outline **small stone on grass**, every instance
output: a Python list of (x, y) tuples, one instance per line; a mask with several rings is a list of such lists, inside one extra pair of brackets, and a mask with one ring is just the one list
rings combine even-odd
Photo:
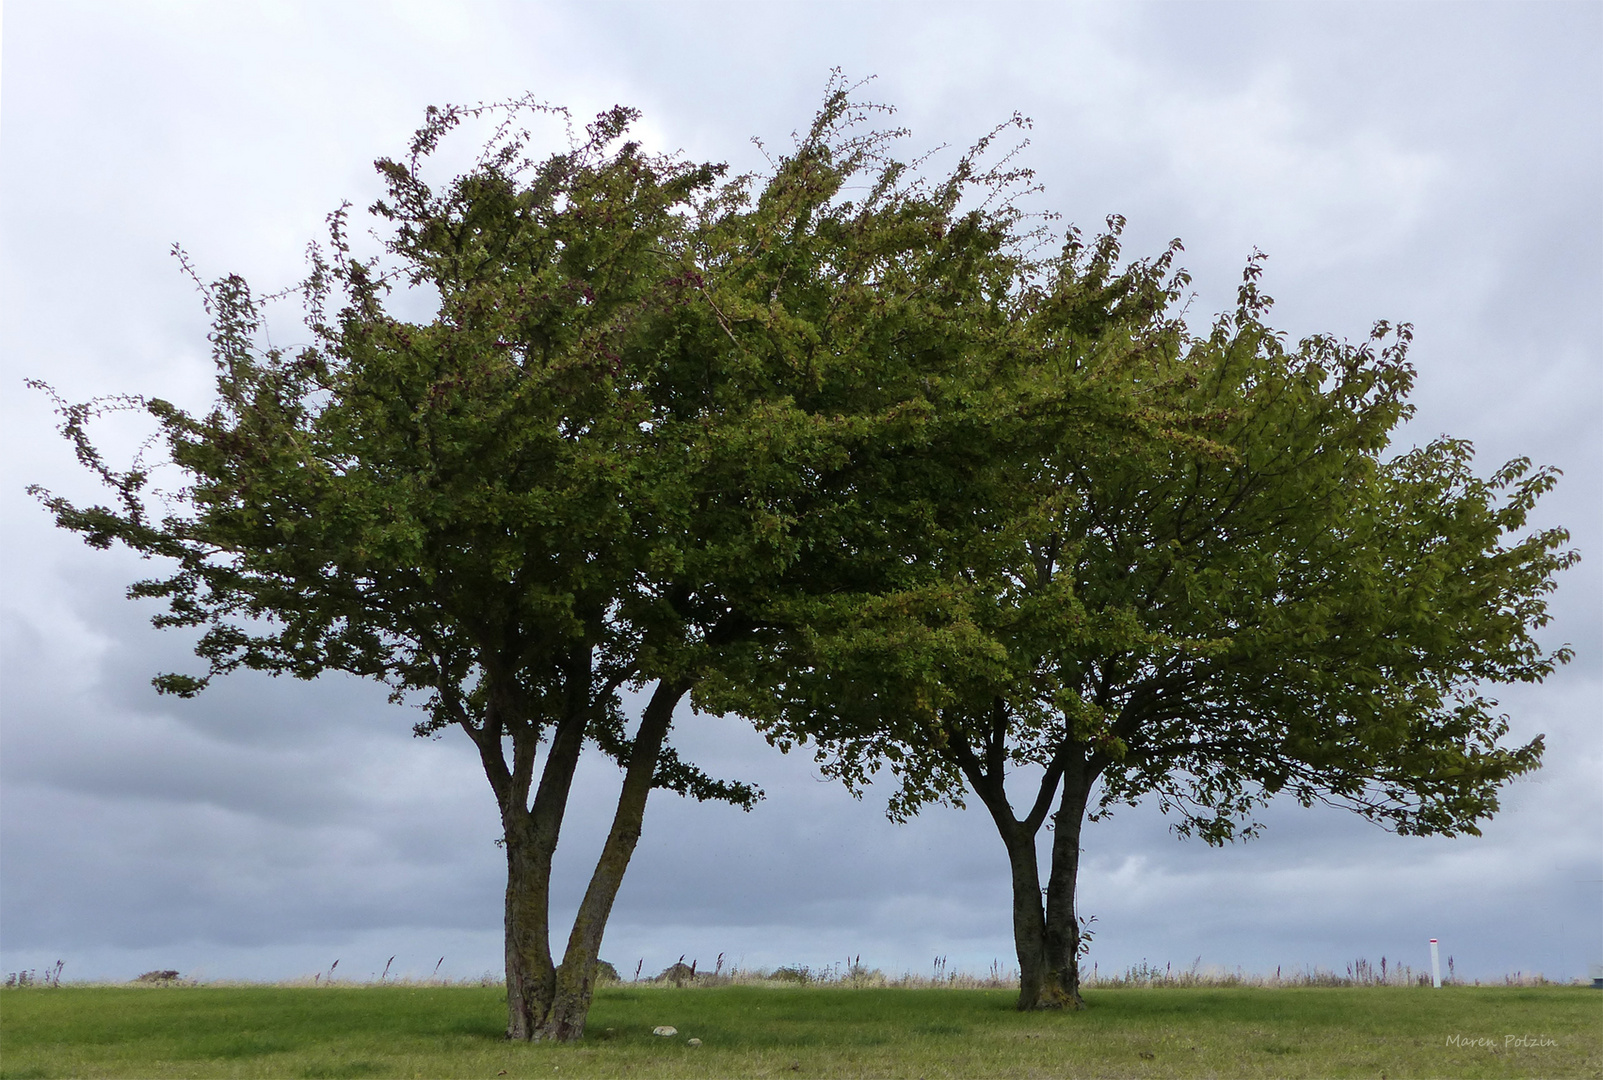
[(670, 1037), (677, 1035), (677, 1028), (670, 1026), (664, 1025), (653, 1028), (653, 1034), (657, 1036)]

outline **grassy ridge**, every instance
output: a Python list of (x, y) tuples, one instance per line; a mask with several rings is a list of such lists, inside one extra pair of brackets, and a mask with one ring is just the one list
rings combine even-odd
[[(1087, 994), (1088, 1012), (1063, 1015), (1015, 1013), (1008, 991), (724, 988), (685, 990), (615, 986), (598, 993), (587, 1038), (578, 1046), (510, 1045), (500, 1039), (504, 1005), (499, 988), (381, 987), (314, 989), (263, 987), (144, 989), (70, 986), (57, 990), (0, 991), (0, 1077), (520, 1077), (623, 1076), (1150, 1077), (1603, 1077), (1603, 994), (1584, 988), (1106, 990)], [(680, 1029), (671, 1040), (649, 1034), (661, 1023)]]

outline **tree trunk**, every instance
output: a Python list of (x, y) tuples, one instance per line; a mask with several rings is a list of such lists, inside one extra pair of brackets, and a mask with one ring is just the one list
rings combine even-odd
[(1075, 903), (1082, 826), (1090, 790), (1095, 778), (1094, 771), (1078, 761), (1065, 768), (1059, 811), (1054, 815), (1055, 821), (1046, 899), (1045, 938), (1046, 965), (1066, 1007), (1078, 1009), (1085, 1006), (1079, 990), (1080, 930)]
[[(557, 723), (532, 805), (528, 802), (539, 735), (538, 729), (519, 714), (520, 703), (505, 691), (492, 686), (493, 721), (474, 737), (500, 805), (508, 872), (505, 900), (505, 951), (508, 1010), (507, 1039), (525, 1041), (536, 1038), (555, 997), (556, 975), (550, 948), (549, 905), (550, 872), (577, 763), (582, 751), (588, 702), (589, 681), (588, 652), (576, 659), (575, 694), (566, 715)], [(508, 769), (501, 740), (503, 731), (512, 737), (512, 767)]]
[(505, 902), (505, 952), (508, 1019), (506, 1034), (507, 1039), (525, 1041), (535, 1038), (540, 1022), (548, 1014), (555, 991), (555, 972), (549, 944), (549, 891), (551, 851), (542, 851), (528, 813), (514, 806), (503, 818), (508, 874)]
[(998, 741), (992, 742), (987, 759), (983, 762), (960, 740), (954, 738), (952, 745), (964, 774), (993, 817), (1009, 856), (1013, 897), (1013, 929), (1021, 983), (1016, 1009), (1026, 1011), (1082, 1007), (1077, 995), (1063, 986), (1061, 965), (1055, 962), (1043, 901), (1035, 839), (1059, 778), (1053, 769), (1043, 778), (1037, 805), (1023, 821), (1015, 817), (1003, 783), (1005, 764)]
[(1024, 835), (1021, 828), (1018, 836), (1007, 844), (1012, 873), (1013, 899), (1013, 928), (1021, 985), (1016, 1008), (1021, 1011), (1030, 1011), (1081, 1007), (1077, 995), (1069, 991), (1061, 980), (1061, 968), (1055, 963), (1048, 923), (1043, 912), (1042, 893), (1033, 835)]
[(1034, 846), (1034, 838), (1021, 827), (1017, 827), (1004, 836), (1010, 862), (1013, 897), (1013, 927), (1016, 953), (1020, 969), (1021, 987), (1017, 1008), (1022, 1011), (1051, 1007), (1052, 996), (1046, 950), (1046, 926), (1042, 908), (1039, 872)]
[(652, 787), (657, 762), (671, 722), (674, 709), (688, 689), (689, 683), (660, 681), (645, 711), (633, 743), (613, 824), (575, 919), (562, 964), (555, 974), (555, 987), (549, 1011), (535, 1037), (564, 1043), (582, 1037), (593, 995), (596, 962), (608, 918), (627, 867), (640, 836), (647, 799)]

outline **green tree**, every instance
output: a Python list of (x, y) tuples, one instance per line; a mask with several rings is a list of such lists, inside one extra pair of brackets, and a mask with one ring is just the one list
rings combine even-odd
[[(1519, 458), (1483, 479), (1472, 471), (1470, 444), (1449, 438), (1391, 457), (1387, 441), (1410, 410), (1409, 328), (1381, 325), (1359, 347), (1316, 336), (1289, 350), (1263, 319), (1270, 302), (1258, 292), (1259, 259), (1249, 264), (1236, 309), (1202, 337), (1189, 336), (1174, 310), (1186, 282), (1165, 257), (1119, 267), (1118, 218), (1089, 246), (1076, 236), (1022, 295), (1019, 308), (1039, 376), (1067, 403), (1123, 387), (1130, 403), (1123, 425), (1101, 421), (1057, 431), (993, 432), (987, 468), (972, 478), (989, 510), (950, 533), (899, 534), (893, 542), (927, 572), (912, 588), (808, 601), (807, 629), (771, 659), (772, 701), (746, 701), (779, 743), (813, 740), (824, 767), (857, 791), (883, 766), (900, 780), (889, 814), (901, 820), (928, 801), (978, 798), (995, 821), (1010, 859), (1021, 1009), (1080, 1007), (1078, 960), (1089, 941), (1074, 906), (1083, 821), (1148, 796), (1176, 818), (1176, 830), (1216, 845), (1257, 831), (1253, 810), (1275, 794), (1347, 806), (1399, 834), (1472, 834), (1496, 809), (1499, 786), (1539, 765), (1543, 740), (1506, 746), (1507, 722), (1481, 688), (1487, 683), (1538, 682), (1571, 655), (1536, 642), (1555, 574), (1575, 561), (1563, 529), (1527, 530), (1528, 513), (1557, 475)], [(1016, 811), (1004, 782), (1021, 769), (1031, 797)], [(1053, 831), (1044, 889), (1035, 843), (1043, 826)]]
[[(167, 601), (155, 625), (204, 627), (196, 651), (210, 666), (205, 676), (160, 675), (158, 689), (189, 697), (215, 676), (246, 668), (311, 678), (330, 668), (385, 682), (397, 702), (422, 697), (421, 735), (455, 724), (474, 740), (499, 806), (508, 866), (505, 928), (510, 1038), (570, 1037), (582, 1030), (600, 935), (654, 784), (749, 806), (757, 793), (745, 785), (713, 783), (663, 748), (671, 717), (699, 662), (698, 643), (725, 631), (672, 574), (652, 572), (680, 560), (687, 517), (685, 455), (666, 454), (648, 420), (674, 304), (672, 280), (689, 266), (690, 225), (718, 170), (646, 155), (620, 138), (633, 115), (620, 109), (600, 117), (570, 151), (531, 164), (520, 136), (502, 131), (473, 171), (434, 191), (422, 176), (429, 154), (472, 110), (431, 111), (404, 160), (377, 162), (389, 191), (371, 210), (393, 226), (384, 258), (356, 259), (346, 240), (346, 210), (333, 214), (329, 248), (315, 252), (305, 290), (312, 343), (292, 352), (260, 346), (261, 305), (237, 276), (204, 287), (218, 372), (216, 405), (199, 416), (160, 400), (126, 402), (153, 415), (185, 482), (176, 511), (158, 519), (149, 506), (146, 470), (106, 467), (85, 431), (98, 406), (62, 406), (65, 433), (118, 496), (118, 506), (81, 508), (41, 492), (59, 522), (101, 547), (115, 540), (176, 565), (176, 572), (134, 584), (129, 595)], [(549, 875), (577, 763), (588, 736), (626, 767), (617, 813), (559, 968), (549, 946)], [(387, 304), (397, 283), (436, 290), (439, 313), (419, 325), (394, 316)], [(618, 690), (652, 687), (635, 737), (624, 738)]]
[[(353, 255), (341, 209), (303, 287), (310, 343), (287, 352), (262, 343), (262, 304), (236, 276), (202, 288), (212, 319), (218, 400), (204, 415), (140, 397), (58, 407), (77, 454), (115, 493), (114, 506), (82, 506), (38, 490), (59, 523), (99, 548), (119, 542), (173, 569), (131, 587), (130, 595), (164, 602), (156, 626), (198, 628), (205, 675), (162, 674), (157, 689), (186, 696), (240, 668), (312, 678), (333, 669), (375, 679), (423, 710), (419, 735), (457, 726), (475, 743), (500, 811), (508, 870), (505, 924), (509, 1038), (570, 1040), (583, 1034), (603, 932), (655, 786), (750, 807), (760, 792), (703, 775), (666, 744), (676, 706), (746, 680), (759, 649), (772, 649), (798, 596), (896, 583), (907, 568), (877, 537), (908, 528), (896, 484), (918, 474), (927, 448), (965, 426), (963, 401), (994, 412), (985, 390), (1012, 271), (1012, 209), (964, 208), (971, 193), (1006, 191), (1018, 175), (975, 166), (984, 143), (941, 182), (921, 183), (885, 153), (895, 134), (865, 129), (875, 110), (855, 104), (837, 80), (815, 122), (766, 177), (727, 177), (723, 168), (647, 154), (625, 138), (633, 111), (603, 113), (567, 151), (535, 159), (523, 123), (539, 106), (432, 110), (403, 158), (377, 162), (388, 193), (370, 209), (390, 230), (381, 256)], [(587, 743), (614, 757), (625, 771), (614, 819), (559, 961), (550, 948), (549, 874), (580, 757)], [(98, 452), (87, 427), (102, 410), (139, 408), (153, 417), (183, 485), (158, 511), (145, 466), (115, 469)], [(472, 170), (436, 187), (425, 178), (431, 158), (452, 129), (473, 118), (500, 122)], [(647, 695), (632, 735), (620, 702), (630, 686)], [(400, 316), (432, 292), (438, 309), (422, 321)]]

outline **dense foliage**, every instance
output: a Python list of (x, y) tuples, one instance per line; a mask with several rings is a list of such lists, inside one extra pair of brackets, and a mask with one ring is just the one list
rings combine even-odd
[[(1094, 246), (1072, 240), (1021, 317), (1038, 362), (1073, 400), (1095, 385), (1120, 385), (1148, 422), (1135, 439), (1109, 424), (1050, 439), (995, 443), (985, 514), (972, 515), (955, 535), (902, 537), (927, 576), (921, 590), (833, 600), (772, 667), (778, 697), (748, 702), (779, 740), (814, 739), (823, 766), (856, 788), (885, 765), (901, 780), (889, 811), (902, 818), (929, 800), (977, 797), (994, 818), (1011, 858), (1023, 1007), (1075, 1006), (1084, 933), (1074, 905), (1083, 820), (1150, 796), (1188, 833), (1215, 844), (1257, 831), (1253, 809), (1276, 794), (1344, 805), (1402, 834), (1468, 834), (1496, 810), (1499, 787), (1540, 764), (1542, 739), (1506, 746), (1507, 722), (1484, 692), (1486, 683), (1540, 681), (1571, 655), (1537, 643), (1556, 573), (1576, 560), (1563, 529), (1527, 530), (1528, 513), (1557, 476), (1520, 458), (1480, 479), (1468, 443), (1448, 438), (1393, 456), (1389, 437), (1409, 412), (1408, 326), (1377, 325), (1371, 341), (1355, 346), (1316, 336), (1290, 350), (1266, 323), (1258, 258), (1248, 266), (1236, 310), (1196, 337), (1171, 313), (1185, 278), (1163, 278), (1171, 254), (1116, 269), (1118, 223)], [(1020, 768), (1039, 783), (1020, 814), (1003, 785)], [(1034, 840), (1043, 826), (1055, 831), (1044, 890)]]

